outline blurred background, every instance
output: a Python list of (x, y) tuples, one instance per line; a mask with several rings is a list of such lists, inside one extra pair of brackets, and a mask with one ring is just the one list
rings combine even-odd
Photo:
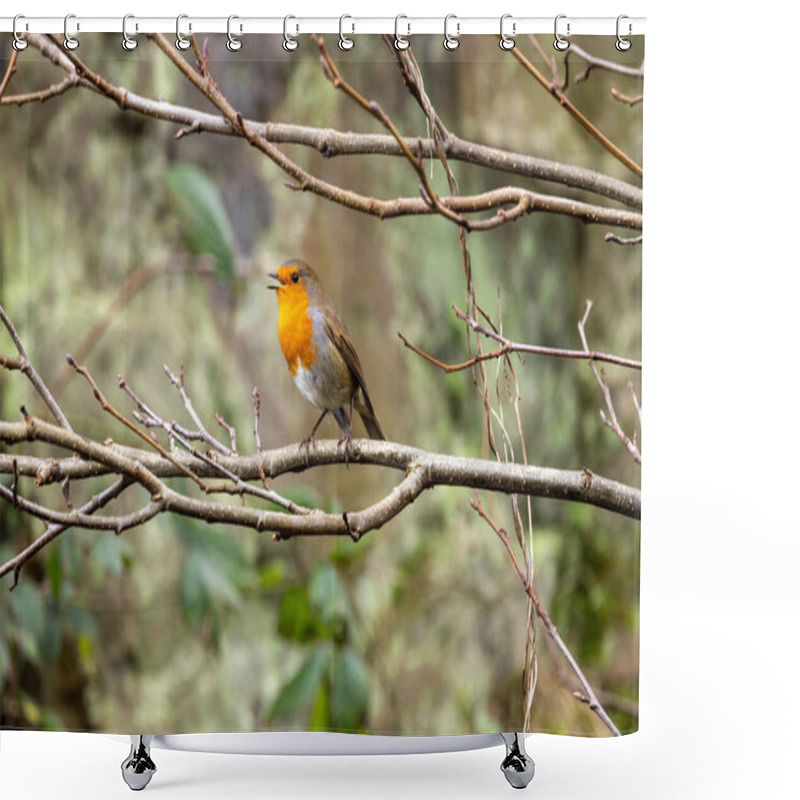
[[(192, 424), (161, 366), (184, 370), (187, 391), (210, 431), (216, 410), (237, 429), (240, 453), (253, 452), (251, 390), (262, 393), (260, 436), (265, 449), (301, 441), (318, 415), (295, 390), (277, 343), (277, 305), (265, 278), (284, 258), (300, 257), (314, 265), (346, 321), (362, 360), (373, 403), (390, 439), (436, 451), (489, 458), (481, 397), (469, 372), (446, 375), (404, 348), (396, 331), (445, 362), (468, 359), (467, 337), (450, 306), (466, 307), (464, 274), (457, 227), (435, 216), (380, 221), (284, 186), (286, 175), (242, 140), (205, 134), (174, 138), (176, 126), (133, 114), (83, 89), (43, 103), (3, 108), (0, 114), (0, 300), (77, 432), (137, 445), (92, 399), (88, 386), (65, 369), (66, 352), (87, 365), (112, 403), (129, 414), (132, 403), (116, 386), (118, 373), (165, 418)], [(409, 734), (456, 734), (521, 727), (527, 597), (499, 540), (469, 507), (470, 490), (438, 488), (358, 544), (317, 538), (275, 543), (266, 535), (164, 517), (121, 535), (70, 530), (25, 567), (13, 593), (7, 575), (0, 586), (0, 713), (3, 726), (51, 729), (172, 732), (314, 728)], [(534, 214), (497, 229), (468, 235), (477, 299), (512, 340), (580, 349), (576, 324), (593, 300), (587, 331), (591, 348), (639, 359), (641, 352), (641, 249), (604, 243), (605, 228), (549, 214)], [(535, 499), (532, 503), (536, 587), (555, 624), (622, 732), (637, 729), (639, 524), (595, 508)], [(491, 36), (445, 53), (438, 38), (413, 40), (427, 91), (448, 129), (466, 139), (589, 168), (635, 183), (634, 177), (583, 131)], [(604, 401), (585, 362), (531, 356), (514, 360), (527, 457), (534, 464), (595, 472), (637, 486), (640, 470), (598, 415)], [(380, 124), (331, 86), (309, 41), (288, 56), (273, 37), (250, 37), (240, 54), (228, 54), (222, 36), (209, 39), (212, 74), (231, 103), (249, 119), (383, 133)], [(93, 35), (81, 41), (80, 58), (120, 87), (213, 112), (213, 108), (151, 44), (124, 54), (116, 37)], [(404, 135), (427, 137), (426, 122), (379, 37), (363, 37), (347, 55), (331, 47), (343, 76), (366, 97), (378, 101)], [(375, 156), (324, 158), (310, 149), (286, 145), (285, 151), (316, 176), (376, 197), (417, 196), (419, 179), (403, 159)], [(398, 475), (374, 469), (336, 466), (278, 479), (278, 492), (331, 511), (363, 507), (390, 490)], [(539, 626), (539, 672), (531, 728), (599, 736), (608, 732), (574, 696), (567, 668)], [(611, 99), (611, 87), (635, 95), (642, 82), (596, 71), (567, 93), (598, 128), (641, 164), (641, 105), (631, 108)], [(579, 197), (579, 193), (451, 161), (462, 195), (510, 184)], [(0, 558), (9, 559), (41, 532), (41, 526), (0, 505)], [(29, 47), (7, 92), (33, 91), (59, 81), (62, 75)], [(24, 377), (0, 371), (2, 419), (17, 419), (20, 406), (45, 414)], [(627, 382), (640, 376), (607, 368), (619, 418), (630, 434), (638, 426)], [(597, 56), (638, 64), (643, 53), (617, 54), (611, 38), (578, 42)], [(509, 501), (485, 497), (488, 511), (511, 529)], [(441, 164), (430, 164), (433, 186), (447, 192)], [(549, 68), (529, 45), (524, 52), (547, 76)], [(58, 487), (35, 493), (58, 504)], [(141, 503), (141, 491), (114, 508)], [(339, 437), (328, 422), (318, 435)], [(88, 496), (105, 483), (78, 488)], [(2, 353), (13, 346), (4, 332)]]

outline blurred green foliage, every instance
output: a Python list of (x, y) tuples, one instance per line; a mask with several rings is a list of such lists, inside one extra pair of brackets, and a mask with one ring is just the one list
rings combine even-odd
[(306, 583), (288, 588), (284, 593), (279, 610), (278, 633), (289, 642), (305, 646), (306, 655), (298, 670), (281, 688), (270, 710), (269, 721), (285, 719), (304, 711), (310, 712), (306, 724), (299, 726), (312, 730), (342, 730), (354, 732), (363, 730), (368, 707), (368, 682), (366, 666), (352, 645), (352, 618), (349, 598), (333, 563), (320, 563), (311, 573)]
[(186, 249), (192, 255), (211, 255), (214, 259), (216, 276), (222, 280), (232, 278), (235, 254), (233, 231), (217, 187), (211, 179), (200, 169), (190, 164), (178, 163), (168, 168), (166, 176), (171, 198), (183, 223)]

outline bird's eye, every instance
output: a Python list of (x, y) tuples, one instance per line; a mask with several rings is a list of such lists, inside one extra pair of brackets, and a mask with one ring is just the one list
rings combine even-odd
[(298, 283), (299, 279), (299, 273), (297, 272), (293, 272), (291, 278), (293, 283)]

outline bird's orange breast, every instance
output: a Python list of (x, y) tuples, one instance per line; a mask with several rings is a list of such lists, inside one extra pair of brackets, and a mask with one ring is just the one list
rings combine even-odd
[(300, 365), (307, 369), (313, 365), (316, 357), (316, 348), (313, 337), (313, 326), (309, 311), (308, 294), (302, 287), (284, 286), (277, 291), (279, 307), (278, 333), (280, 345), (291, 374), (295, 375)]

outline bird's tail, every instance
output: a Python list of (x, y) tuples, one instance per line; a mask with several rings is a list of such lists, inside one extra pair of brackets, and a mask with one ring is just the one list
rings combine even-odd
[(363, 423), (371, 439), (386, 440), (387, 438), (378, 419), (368, 395), (362, 388), (363, 402), (356, 401), (355, 408), (361, 417)]

